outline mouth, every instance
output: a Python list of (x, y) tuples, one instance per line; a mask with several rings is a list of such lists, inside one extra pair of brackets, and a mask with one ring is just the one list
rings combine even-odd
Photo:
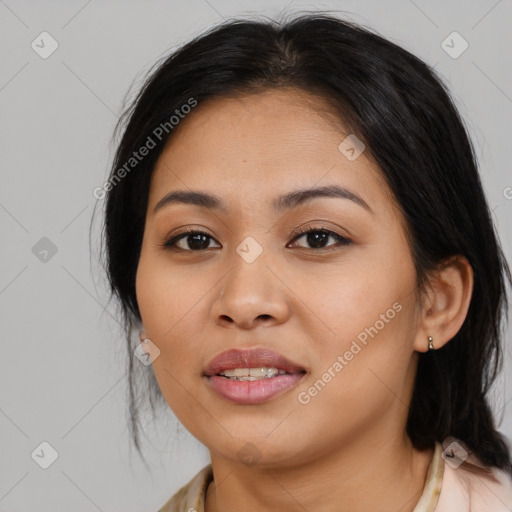
[(221, 371), (217, 375), (226, 377), (228, 379), (242, 381), (251, 381), (272, 378), (278, 375), (289, 375), (287, 371), (273, 367), (258, 367), (256, 368), (238, 368)]
[(304, 368), (274, 351), (267, 349), (256, 348), (239, 350), (235, 349), (224, 352), (213, 359), (207, 366), (203, 374), (210, 388), (224, 399), (239, 404), (256, 404), (265, 402), (295, 386), (304, 376), (307, 372)]

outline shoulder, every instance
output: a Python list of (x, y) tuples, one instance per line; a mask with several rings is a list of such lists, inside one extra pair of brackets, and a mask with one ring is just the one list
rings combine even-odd
[(203, 468), (185, 485), (178, 490), (162, 507), (158, 509), (158, 512), (200, 512), (204, 511), (204, 497), (207, 488), (213, 477), (211, 463)]
[[(444, 466), (441, 490), (435, 512), (510, 512), (512, 508), (512, 478), (511, 474), (497, 468), (488, 468), (473, 454), (462, 451), (462, 457), (457, 459), (457, 446), (452, 444), (457, 440), (448, 439), (443, 442), (443, 451)], [(452, 447), (455, 447), (455, 459), (453, 452)]]

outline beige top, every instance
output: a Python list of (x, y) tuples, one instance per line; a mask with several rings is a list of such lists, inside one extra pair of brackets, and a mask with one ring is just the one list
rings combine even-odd
[[(458, 465), (450, 460), (450, 450), (445, 451), (448, 455), (443, 456), (443, 449), (448, 448), (452, 441), (448, 439), (442, 444), (436, 443), (433, 458), (429, 466), (423, 492), (413, 512), (512, 512), (512, 477), (494, 467), (492, 473), (497, 480), (470, 471), (465, 464)], [(213, 478), (212, 467), (211, 463), (200, 470), (191, 481), (179, 489), (157, 512), (204, 512), (204, 502), (207, 489)], [(471, 453), (466, 462), (477, 465), (483, 466)]]

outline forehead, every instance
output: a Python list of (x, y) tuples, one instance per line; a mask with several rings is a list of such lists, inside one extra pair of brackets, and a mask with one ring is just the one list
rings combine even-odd
[(175, 128), (155, 167), (152, 178), (150, 196), (150, 208), (166, 193), (173, 189), (197, 189), (215, 191), (220, 195), (236, 198), (245, 197), (247, 207), (252, 200), (257, 201), (297, 188), (336, 184), (358, 190), (359, 195), (386, 194), (387, 187), (376, 164), (364, 152), (352, 161), (338, 148), (341, 142), (352, 136), (338, 119), (330, 106), (322, 99), (295, 89), (282, 89), (235, 97), (214, 98), (201, 103)]

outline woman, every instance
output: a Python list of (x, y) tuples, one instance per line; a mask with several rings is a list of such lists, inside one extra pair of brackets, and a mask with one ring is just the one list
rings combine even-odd
[[(446, 89), (427, 65), (403, 49), (361, 27), (324, 15), (307, 15), (281, 25), (271, 22), (231, 20), (196, 38), (161, 62), (124, 116), (125, 128), (106, 189), (105, 231), (109, 282), (123, 309), (130, 358), (131, 428), (137, 448), (138, 438), (134, 373), (136, 364), (149, 370), (151, 403), (162, 397), (188, 430), (209, 449), (212, 462), (162, 506), (161, 511), (306, 510), (427, 512), (503, 511), (512, 509), (511, 449), (496, 428), (486, 396), (501, 365), (501, 327), (510, 273), (496, 236), (468, 136)], [(132, 329), (139, 328), (141, 345), (132, 344)]]

